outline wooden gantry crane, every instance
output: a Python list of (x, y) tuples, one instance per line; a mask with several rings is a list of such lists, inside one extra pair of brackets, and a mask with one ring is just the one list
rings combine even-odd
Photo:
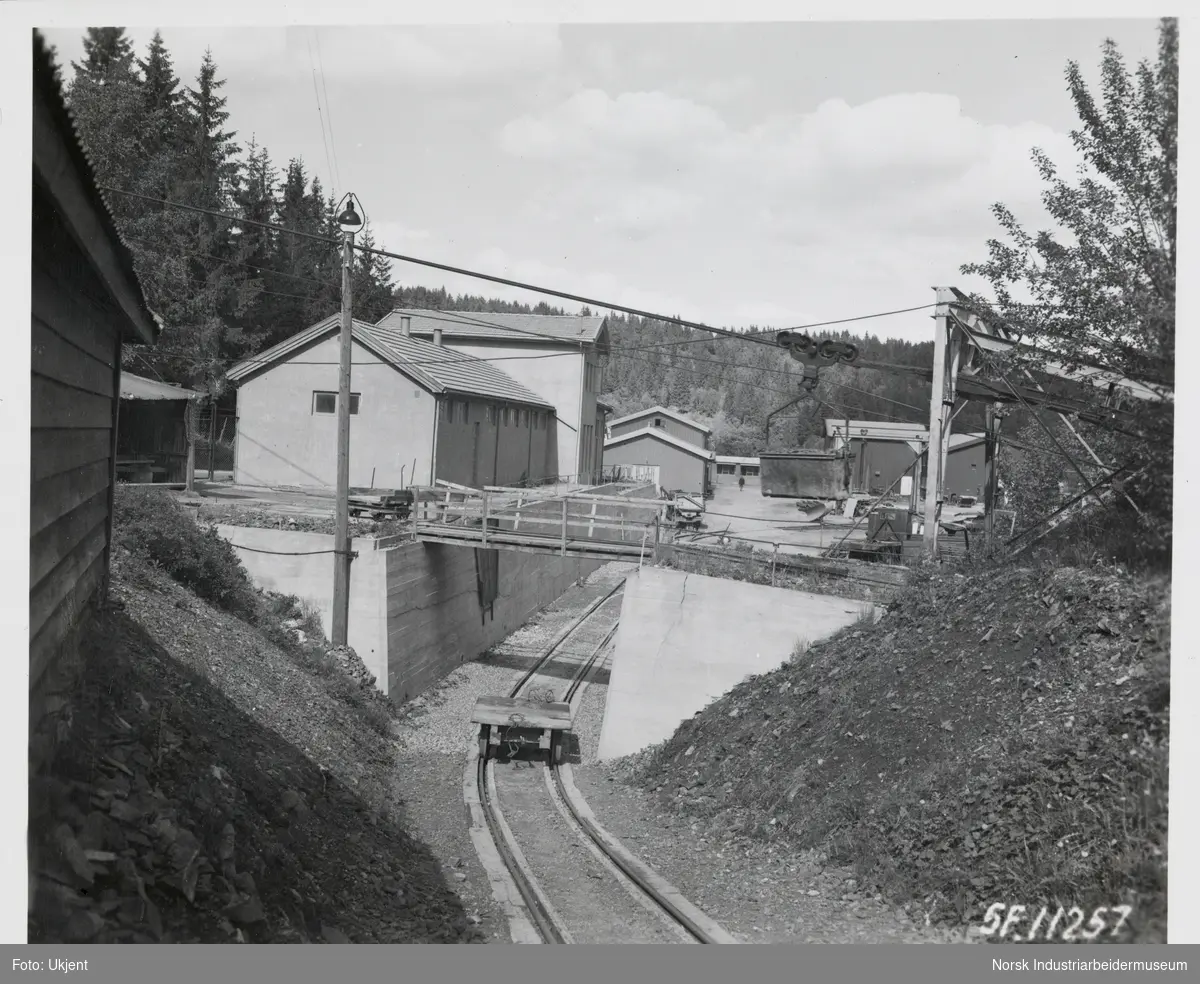
[[(1128, 378), (1099, 366), (1068, 367), (1054, 359), (1051, 353), (1039, 352), (973, 312), (967, 296), (954, 287), (938, 287), (936, 292), (933, 364), (929, 369), (913, 367), (870, 366), (893, 371), (912, 372), (932, 381), (928, 435), (919, 454), (913, 481), (914, 506), (921, 483), (921, 464), (925, 465), (924, 550), (931, 559), (937, 556), (937, 540), (952, 422), (959, 400), (988, 402), (985, 441), (985, 522), (991, 527), (998, 479), (997, 454), (1005, 404), (1043, 408), (1058, 414), (1095, 463), (1106, 467), (1071, 424), (1068, 417), (1104, 424), (1111, 416), (1096, 412), (1094, 404), (1046, 393), (1030, 375), (1032, 385), (987, 379), (982, 373), (988, 355), (1005, 355), (1015, 350), (1037, 354), (1038, 370), (1049, 375), (1141, 400), (1173, 400), (1173, 391)], [(828, 340), (819, 342), (796, 332), (778, 332), (776, 341), (799, 361), (857, 361), (857, 348)]]

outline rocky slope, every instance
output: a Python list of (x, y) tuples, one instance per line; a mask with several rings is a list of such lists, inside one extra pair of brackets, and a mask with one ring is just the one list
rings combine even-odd
[(752, 678), (687, 722), (665, 743), (617, 765), (616, 772), (719, 838), (729, 831), (796, 850), (821, 849), (833, 860), (854, 865), (861, 889), (897, 904), (915, 904), (942, 925), (977, 925), (994, 902), (1083, 909), (1129, 903), (1135, 909), (1120, 938), (1153, 941), (1165, 939), (1170, 583), (1134, 577), (1123, 570), (1008, 567), (922, 574), (876, 626), (857, 625), (794, 656), (776, 672)]

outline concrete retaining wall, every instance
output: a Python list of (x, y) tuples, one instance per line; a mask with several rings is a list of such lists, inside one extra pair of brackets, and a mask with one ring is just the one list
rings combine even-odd
[[(315, 554), (310, 552), (334, 549), (333, 535), (219, 525), (218, 532), (236, 547), (250, 548), (236, 551), (255, 584), (263, 589), (296, 596), (317, 608), (327, 637), (332, 631), (333, 553)], [(387, 694), (387, 628), (383, 600), (386, 588), (386, 547), (395, 544), (398, 537), (383, 539), (354, 538), (351, 546), (358, 554), (351, 566), (351, 584), (348, 641)]]
[(480, 609), (474, 549), (436, 544), (410, 543), (387, 551), (387, 615), (389, 658), (388, 692), (397, 703), (416, 696), (464, 661), (470, 660), (511, 633), (532, 615), (551, 603), (575, 582), (602, 566), (602, 562), (499, 550), (499, 593), (489, 613)]
[[(359, 554), (352, 564), (348, 641), (377, 679), (380, 689), (398, 703), (418, 695), (461, 663), (483, 653), (565, 592), (572, 584), (602, 566), (602, 562), (510, 551), (499, 552), (499, 594), (488, 613), (480, 607), (474, 549), (446, 545), (414, 543), (394, 537), (380, 540), (354, 539), (352, 548)], [(254, 582), (264, 589), (295, 595), (319, 610), (326, 635), (332, 628), (333, 555), (310, 552), (333, 549), (332, 535), (218, 525), (220, 534), (239, 548), (237, 552)]]

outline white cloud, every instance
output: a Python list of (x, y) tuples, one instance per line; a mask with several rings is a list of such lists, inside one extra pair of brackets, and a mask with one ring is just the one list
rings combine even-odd
[[(692, 297), (679, 308), (702, 320), (780, 325), (856, 313), (861, 306), (887, 308), (921, 303), (936, 282), (970, 286), (957, 267), (984, 256), (986, 239), (999, 232), (989, 206), (1003, 200), (1031, 227), (1045, 222), (1039, 199), (1043, 184), (1029, 156), (1038, 145), (1070, 173), (1077, 159), (1068, 137), (1040, 125), (985, 125), (965, 115), (956, 96), (926, 93), (899, 94), (854, 106), (839, 100), (824, 103), (808, 114), (775, 117), (738, 129), (708, 105), (658, 92), (610, 94), (586, 89), (539, 114), (522, 116), (502, 128), (498, 139), (504, 152), (524, 160), (540, 180), (534, 207), (522, 214), (530, 226), (523, 240), (572, 242), (589, 236), (589, 249), (627, 273), (625, 282), (615, 280), (616, 297), (628, 296), (636, 284)], [(915, 317), (911, 330), (927, 333), (926, 319)], [(894, 321), (866, 326), (871, 330), (893, 330)]]
[(547, 160), (565, 160), (646, 155), (674, 159), (690, 155), (705, 141), (721, 138), (726, 132), (725, 125), (714, 110), (690, 101), (658, 92), (623, 93), (614, 98), (599, 89), (586, 89), (576, 93), (548, 113), (538, 116), (525, 116), (510, 122), (502, 129), (500, 137), (502, 149), (515, 156)]

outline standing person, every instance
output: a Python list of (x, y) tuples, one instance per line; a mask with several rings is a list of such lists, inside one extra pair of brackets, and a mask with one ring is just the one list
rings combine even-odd
[(745, 480), (744, 476), (739, 476), (738, 484), (739, 486), (739, 491), (744, 491)]

